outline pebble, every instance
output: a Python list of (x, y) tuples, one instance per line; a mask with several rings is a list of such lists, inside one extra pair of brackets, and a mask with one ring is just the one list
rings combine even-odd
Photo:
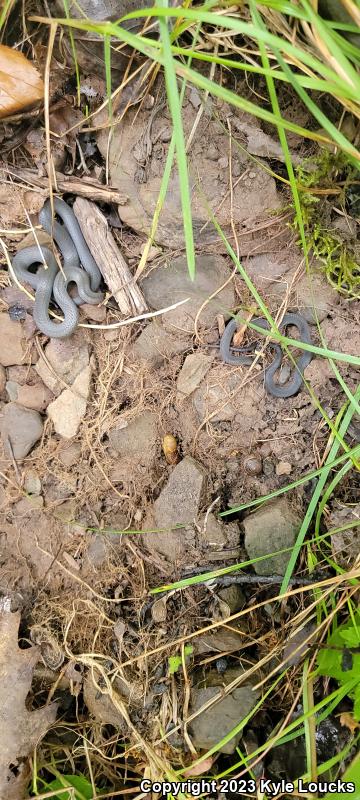
[(213, 356), (198, 352), (200, 353), (194, 353), (187, 356), (177, 379), (177, 389), (180, 395), (187, 396), (193, 393), (207, 373), (213, 361)]
[(30, 495), (39, 496), (41, 492), (41, 482), (39, 477), (37, 473), (33, 470), (29, 470), (25, 475), (24, 484), (24, 488), (26, 492)]
[(274, 552), (293, 547), (302, 521), (293, 510), (287, 498), (283, 497), (269, 503), (244, 519), (243, 524), (245, 531), (245, 547), (250, 559), (262, 558), (253, 564), (255, 571), (258, 575), (284, 575), (290, 556), (290, 551), (271, 556)]
[(25, 356), (28, 345), (26, 341), (26, 333), (23, 323), (12, 321), (7, 313), (0, 313), (0, 341), (7, 345), (0, 348), (0, 364), (5, 367), (22, 364), (24, 363)]
[(219, 156), (219, 154), (218, 150), (214, 144), (210, 145), (206, 153), (206, 157), (209, 159), (213, 161), (217, 161)]
[(64, 443), (61, 447), (58, 452), (58, 458), (66, 467), (70, 467), (79, 461), (81, 454), (81, 442), (71, 442), (70, 444)]
[(57, 396), (64, 390), (64, 383), (70, 387), (77, 377), (89, 365), (89, 347), (86, 341), (84, 341), (84, 332), (80, 330), (65, 339), (51, 339), (45, 348), (45, 356), (50, 365), (51, 369), (46, 365), (45, 359), (41, 357), (37, 363), (35, 368), (38, 374), (47, 387)]
[(288, 475), (291, 473), (292, 469), (292, 465), (288, 462), (284, 461), (280, 461), (276, 466), (276, 475), (279, 476)]
[(53, 395), (47, 387), (40, 380), (36, 385), (19, 384), (15, 381), (8, 380), (6, 384), (6, 391), (10, 401), (16, 402), (25, 407), (33, 409), (40, 412), (44, 411), (53, 398)]
[[(43, 430), (43, 423), (40, 414), (34, 410), (26, 409), (14, 403), (8, 403), (4, 409), (1, 430), (5, 453), (11, 458), (11, 452), (16, 460), (21, 460), (26, 457), (38, 440), (41, 438)], [(9, 448), (9, 441), (11, 446)]]
[(244, 470), (250, 475), (259, 475), (262, 473), (263, 469), (262, 459), (255, 455), (250, 455), (245, 458), (243, 462)]
[(95, 305), (83, 303), (80, 308), (81, 314), (84, 318), (100, 323), (104, 323), (106, 319), (107, 310), (104, 305)]
[(91, 366), (86, 366), (77, 376), (74, 381), (71, 389), (66, 389), (47, 407), (47, 414), (52, 421), (56, 432), (65, 439), (70, 439), (77, 434), (82, 420), (85, 415), (90, 392)]

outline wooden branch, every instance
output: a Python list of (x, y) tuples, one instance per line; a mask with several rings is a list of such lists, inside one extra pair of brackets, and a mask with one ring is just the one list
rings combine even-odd
[[(116, 189), (112, 187), (102, 185), (94, 178), (84, 176), (80, 178), (55, 172), (57, 189), (61, 192), (67, 192), (99, 202), (106, 203), (112, 203), (120, 205), (124, 205), (128, 200), (127, 196), (121, 193)], [(9, 177), (21, 180), (22, 185), (28, 183), (30, 189), (32, 185), (38, 187), (48, 189), (49, 185), (49, 178), (46, 176), (39, 176), (36, 170), (25, 168), (18, 169), (12, 166), (4, 166), (2, 172), (2, 178), (9, 179)], [(55, 185), (53, 190), (56, 191)]]
[(149, 310), (140, 289), (136, 283), (132, 274), (109, 228), (106, 218), (96, 205), (81, 197), (77, 197), (73, 209), (89, 248), (101, 272), (108, 287), (118, 304), (121, 312), (125, 315), (141, 314)]

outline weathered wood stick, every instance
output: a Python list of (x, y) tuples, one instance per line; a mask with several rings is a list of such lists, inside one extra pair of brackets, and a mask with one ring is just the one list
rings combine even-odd
[(142, 293), (135, 280), (110, 230), (106, 219), (104, 215), (95, 204), (81, 197), (77, 197), (73, 209), (89, 248), (100, 270), (109, 289), (119, 306), (120, 310), (124, 315), (139, 314), (146, 312), (148, 308)]
[[(78, 178), (57, 172), (55, 173), (57, 188), (60, 192), (67, 192), (99, 202), (122, 205), (127, 202), (127, 196), (121, 193), (115, 188), (102, 185), (94, 178), (87, 176)], [(6, 180), (10, 176), (14, 178), (18, 178), (23, 184), (28, 183), (31, 189), (31, 184), (41, 188), (48, 189), (49, 185), (49, 178), (45, 176), (39, 176), (37, 171), (27, 168), (18, 169), (10, 165), (5, 167), (0, 173), (0, 178)]]

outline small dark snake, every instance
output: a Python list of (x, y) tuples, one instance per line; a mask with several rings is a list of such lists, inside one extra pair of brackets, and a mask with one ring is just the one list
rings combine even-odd
[[(276, 398), (288, 398), (298, 393), (303, 383), (303, 372), (311, 361), (313, 356), (312, 352), (304, 350), (296, 361), (296, 366), (286, 384), (282, 386), (275, 382), (274, 377), (282, 362), (283, 354), (281, 346), (277, 343), (270, 342), (269, 346), (275, 351), (275, 357), (272, 363), (266, 368), (264, 381), (266, 390)], [(236, 366), (253, 364), (254, 356), (248, 354), (259, 346), (258, 342), (236, 349), (236, 356), (231, 344), (233, 336), (238, 327), (237, 319), (232, 319), (226, 327), (220, 341), (220, 353), (224, 363)], [(298, 329), (301, 343), (312, 344), (309, 325), (299, 313), (286, 313), (278, 327), (280, 332), (284, 331), (290, 324)], [(252, 321), (265, 330), (270, 330), (270, 326), (267, 320), (263, 318), (257, 318)]]
[[(65, 201), (54, 197), (54, 211), (62, 221), (63, 225), (53, 219), (50, 201), (46, 201), (39, 215), (39, 220), (43, 228), (55, 241), (63, 257), (63, 271), (60, 270), (53, 254), (48, 247), (34, 245), (19, 251), (13, 259), (12, 266), (18, 282), (29, 284), (35, 291), (35, 299), (33, 317), (38, 329), (48, 336), (54, 338), (63, 338), (72, 334), (77, 326), (79, 317), (78, 305), (82, 303), (99, 304), (105, 295), (98, 291), (101, 280), (101, 274), (97, 265), (91, 254), (74, 213)], [(49, 306), (52, 296), (64, 315), (64, 321), (54, 322), (49, 316)], [(68, 292), (69, 283), (77, 286), (77, 294), (73, 299)]]

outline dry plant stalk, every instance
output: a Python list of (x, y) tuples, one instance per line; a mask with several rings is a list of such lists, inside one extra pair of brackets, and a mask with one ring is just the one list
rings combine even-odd
[(119, 306), (120, 310), (124, 315), (144, 313), (148, 310), (145, 300), (140, 289), (135, 282), (132, 274), (114, 239), (104, 215), (95, 204), (83, 198), (77, 197), (73, 209), (93, 257), (97, 263), (106, 283)]

